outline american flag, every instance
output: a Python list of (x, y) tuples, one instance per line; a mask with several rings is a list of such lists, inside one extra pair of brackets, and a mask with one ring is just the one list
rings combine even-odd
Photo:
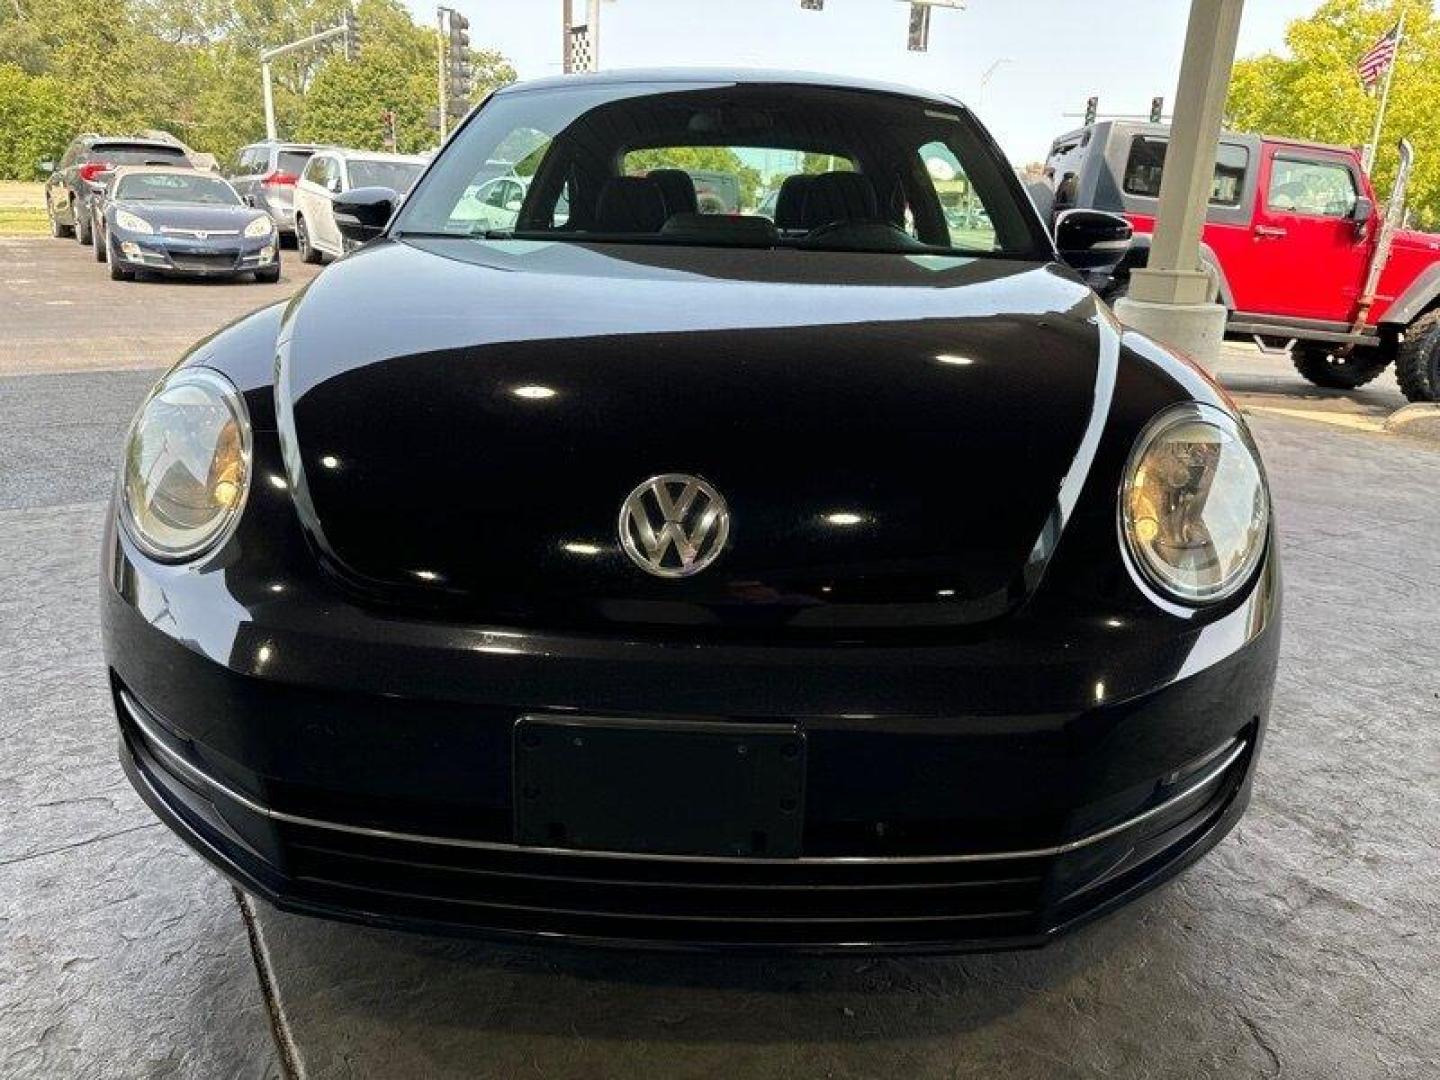
[(1357, 66), (1362, 83), (1368, 88), (1374, 86), (1381, 76), (1394, 60), (1397, 52), (1400, 29), (1398, 24), (1385, 35), (1362, 57)]

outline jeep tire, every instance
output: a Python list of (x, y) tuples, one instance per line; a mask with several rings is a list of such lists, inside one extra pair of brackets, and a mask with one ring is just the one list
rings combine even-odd
[(1427, 313), (1407, 328), (1396, 361), (1397, 377), (1401, 390), (1410, 402), (1440, 402), (1440, 308)]
[(1392, 361), (1392, 349), (1374, 346), (1355, 346), (1347, 356), (1337, 353), (1334, 346), (1313, 342), (1298, 342), (1292, 349), (1292, 361), (1297, 371), (1315, 386), (1332, 389), (1356, 389), (1376, 379)]

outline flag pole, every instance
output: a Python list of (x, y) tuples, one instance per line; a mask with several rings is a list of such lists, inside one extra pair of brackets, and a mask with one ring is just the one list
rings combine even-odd
[(1405, 12), (1402, 8), (1396, 31), (1395, 54), (1387, 68), (1381, 95), (1370, 140), (1366, 145), (1363, 160), (1364, 169), (1367, 174), (1372, 172), (1377, 154), (1394, 73), (1399, 61), (1399, 52), (1403, 39)]

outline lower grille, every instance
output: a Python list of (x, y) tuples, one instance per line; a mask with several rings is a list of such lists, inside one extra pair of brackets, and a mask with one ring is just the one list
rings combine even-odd
[(367, 911), (505, 929), (661, 940), (770, 943), (890, 942), (1022, 936), (1035, 931), (1044, 878), (1040, 864), (810, 864), (782, 861), (708, 862), (457, 848), (417, 850), (416, 845), (286, 825), (281, 829), (289, 874), (304, 893), (345, 898), (348, 905)]
[(187, 254), (178, 254), (172, 252), (170, 256), (172, 262), (177, 269), (201, 271), (220, 271), (233, 268), (236, 262), (236, 255), (232, 253), (211, 255)]

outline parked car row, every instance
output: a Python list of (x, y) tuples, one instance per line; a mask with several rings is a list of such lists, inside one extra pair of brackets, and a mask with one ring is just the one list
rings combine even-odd
[(78, 135), (58, 162), (39, 163), (48, 176), (44, 194), (52, 237), (74, 237), (83, 246), (93, 246), (96, 261), (108, 264), (112, 280), (129, 280), (143, 272), (171, 276), (211, 277), (253, 275), (258, 282), (279, 281), (282, 237), (293, 237), (303, 262), (315, 264), (345, 254), (354, 244), (342, 238), (334, 216), (334, 199), (353, 188), (383, 186), (403, 196), (424, 168), (425, 157), (352, 150), (315, 144), (266, 142), (245, 146), (221, 169), (210, 168), (214, 158), (198, 154), (165, 133), (149, 132), (134, 136)]

